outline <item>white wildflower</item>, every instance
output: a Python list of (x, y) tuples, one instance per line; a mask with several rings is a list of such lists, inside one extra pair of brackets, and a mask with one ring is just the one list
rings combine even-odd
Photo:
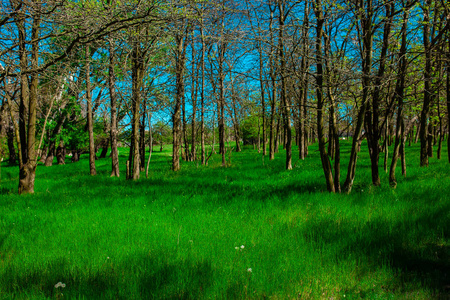
[(240, 248), (243, 249), (246, 247), (243, 245), (241, 245)]
[(58, 282), (57, 285), (56, 283), (54, 287), (57, 288), (62, 287), (63, 288), (67, 287), (65, 286), (67, 285), (61, 282)]
[(252, 272), (252, 268), (249, 268), (248, 267), (247, 272), (251, 273)]

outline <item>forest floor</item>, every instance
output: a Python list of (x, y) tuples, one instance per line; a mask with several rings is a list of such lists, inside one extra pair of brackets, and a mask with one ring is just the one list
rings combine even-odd
[[(80, 162), (71, 164), (69, 156), (66, 165), (47, 167), (38, 165), (34, 195), (17, 196), (18, 167), (2, 162), (0, 190), (0, 299), (257, 299), (261, 298), (286, 299), (450, 299), (450, 167), (444, 146), (442, 159), (430, 158), (429, 168), (419, 168), (419, 144), (407, 147), (407, 178), (402, 177), (399, 165), (397, 170), (398, 188), (391, 189), (380, 158), (381, 187), (372, 187), (367, 147), (364, 143), (359, 157), (354, 187), (351, 194), (328, 194), (316, 144), (309, 147), (309, 155), (304, 161), (294, 158), (291, 172), (284, 169), (285, 151), (281, 150), (271, 162), (251, 147), (244, 147), (243, 152), (227, 154), (228, 167), (222, 168), (220, 155), (213, 155), (206, 167), (193, 162), (183, 162), (181, 172), (171, 172), (171, 149), (153, 152), (148, 179), (143, 172), (139, 181), (125, 181), (126, 149), (120, 149), (121, 178), (110, 178), (111, 163), (109, 158), (96, 160), (98, 176), (89, 176), (88, 155), (83, 155)], [(342, 149), (342, 179), (345, 178), (350, 146), (347, 142)]]

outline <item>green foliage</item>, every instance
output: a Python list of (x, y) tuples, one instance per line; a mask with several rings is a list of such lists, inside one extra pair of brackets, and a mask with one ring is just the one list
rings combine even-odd
[[(450, 201), (446, 192), (450, 190), (449, 163), (431, 158), (429, 168), (410, 167), (407, 178), (398, 177), (399, 185), (395, 191), (388, 187), (386, 175), (382, 174), (383, 187), (375, 188), (370, 184), (370, 160), (367, 153), (361, 152), (358, 159), (358, 173), (352, 195), (334, 195), (326, 192), (317, 145), (310, 146), (308, 159), (296, 162), (292, 171), (284, 171), (284, 156), (282, 152), (272, 161), (261, 161), (261, 155), (245, 146), (242, 153), (233, 153), (233, 164), (222, 169), (220, 155), (211, 156), (208, 168), (185, 162), (180, 172), (175, 173), (170, 170), (171, 149), (153, 153), (149, 177), (136, 181), (110, 177), (110, 159), (96, 161), (98, 176), (89, 176), (88, 155), (83, 155), (79, 163), (38, 169), (34, 196), (15, 196), (18, 177), (17, 167), (2, 166), (2, 186), (0, 198), (0, 299), (48, 299), (52, 298), (85, 299), (247, 299), (273, 298), (279, 299), (445, 299), (448, 295), (448, 271), (450, 267), (449, 213)], [(408, 161), (417, 161), (419, 145), (406, 148)], [(349, 154), (350, 141), (342, 141), (343, 165)], [(126, 149), (120, 149), (121, 173), (125, 172)]]
[(259, 118), (261, 118), (257, 115), (252, 115), (247, 117), (246, 117), (242, 123), (241, 127), (243, 142), (244, 140), (244, 145), (247, 144), (251, 144), (257, 141), (258, 139), (258, 133), (260, 130), (260, 135), (262, 134), (262, 130)]
[(162, 140), (163, 144), (169, 144), (173, 142), (173, 139), (172, 128), (168, 125), (161, 121), (159, 121), (154, 125), (152, 126), (152, 130), (154, 142), (160, 143)]

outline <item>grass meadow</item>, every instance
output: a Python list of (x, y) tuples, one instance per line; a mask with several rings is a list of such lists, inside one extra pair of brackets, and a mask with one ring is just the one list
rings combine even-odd
[[(206, 167), (193, 162), (182, 162), (182, 170), (176, 173), (171, 171), (171, 149), (153, 152), (148, 180), (143, 172), (139, 181), (125, 181), (126, 149), (120, 149), (121, 178), (110, 178), (111, 163), (109, 158), (96, 160), (98, 176), (90, 177), (87, 153), (80, 162), (50, 167), (38, 166), (34, 195), (17, 196), (18, 167), (2, 162), (0, 190), (0, 299), (327, 299), (450, 299), (450, 165), (446, 158), (446, 146), (440, 161), (433, 157), (428, 168), (419, 168), (419, 144), (407, 148), (407, 177), (403, 178), (398, 167), (398, 188), (391, 189), (381, 163), (382, 187), (375, 188), (371, 185), (370, 164), (367, 147), (364, 143), (359, 156), (355, 184), (351, 194), (328, 194), (316, 145), (310, 146), (308, 159), (302, 161), (294, 158), (294, 170), (285, 171), (283, 149), (272, 162), (250, 147), (244, 147), (243, 152), (227, 154), (228, 166), (222, 169), (220, 155), (213, 155)], [(345, 179), (350, 143), (342, 146), (342, 179)]]

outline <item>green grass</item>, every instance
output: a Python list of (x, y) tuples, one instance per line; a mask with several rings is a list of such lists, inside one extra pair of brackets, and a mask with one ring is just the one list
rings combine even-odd
[[(437, 299), (450, 297), (450, 165), (444, 157), (441, 161), (431, 157), (429, 168), (418, 168), (418, 144), (407, 148), (408, 177), (403, 178), (398, 170), (398, 187), (394, 191), (388, 186), (386, 174), (381, 169), (382, 187), (371, 187), (370, 161), (364, 144), (359, 157), (354, 189), (350, 195), (327, 193), (316, 145), (312, 145), (305, 161), (294, 160), (295, 168), (291, 171), (284, 170), (284, 152), (280, 152), (274, 161), (264, 160), (254, 149), (245, 147), (243, 153), (232, 153), (229, 166), (222, 169), (219, 155), (212, 156), (208, 167), (184, 162), (180, 172), (175, 173), (170, 170), (170, 149), (153, 153), (149, 177), (134, 182), (125, 180), (126, 149), (120, 149), (121, 178), (110, 178), (110, 159), (96, 160), (98, 176), (90, 177), (86, 154), (79, 163), (48, 167), (38, 166), (36, 180), (35, 195), (17, 196), (18, 168), (2, 163), (0, 195), (0, 299), (180, 299), (239, 299), (243, 298), (306, 299)], [(343, 147), (342, 178), (345, 178), (349, 147), (347, 143)], [(54, 288), (58, 282), (66, 283), (65, 287)]]

